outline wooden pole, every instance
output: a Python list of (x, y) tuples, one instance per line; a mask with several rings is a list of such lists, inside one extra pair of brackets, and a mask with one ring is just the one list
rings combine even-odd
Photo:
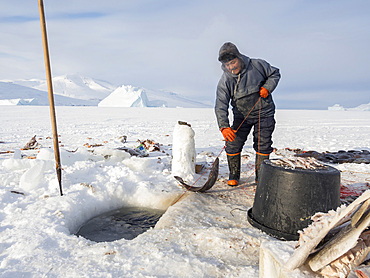
[(59, 184), (60, 193), (61, 197), (63, 195), (62, 191), (61, 174), (61, 170), (60, 157), (57, 127), (55, 110), (52, 80), (50, 62), (47, 37), (45, 17), (44, 10), (43, 0), (39, 0), (39, 10), (41, 27), (43, 43), (45, 63), (46, 72), (48, 89), (49, 101), (50, 110), (52, 127), (54, 143), (54, 148), (56, 164), (56, 168), (57, 176)]

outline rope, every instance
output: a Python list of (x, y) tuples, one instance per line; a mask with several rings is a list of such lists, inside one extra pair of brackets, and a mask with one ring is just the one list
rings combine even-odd
[[(258, 134), (258, 153), (260, 153), (260, 139), (261, 135), (260, 130), (261, 130), (260, 126), (261, 120), (261, 96), (257, 102), (257, 103), (259, 102), (260, 103), (259, 108), (259, 117)], [(251, 195), (246, 192), (246, 188), (245, 187), (247, 183), (253, 174), (255, 174), (256, 170), (256, 167), (255, 167), (253, 172), (252, 172), (244, 183), (242, 188), (244, 193), (249, 197)], [(259, 165), (259, 162), (260, 156), (258, 156), (258, 160), (254, 163), (258, 163), (256, 164)]]
[(361, 174), (370, 175), (370, 173), (366, 172), (353, 171), (349, 170), (340, 170), (340, 172), (345, 173), (346, 172), (353, 173), (357, 173)]
[[(341, 173), (347, 173), (345, 172), (352, 174), (359, 174), (370, 175), (370, 173), (366, 172), (355, 171), (347, 170), (340, 170)], [(357, 181), (347, 179), (345, 178), (340, 179), (343, 181), (355, 183)], [(366, 177), (368, 178), (365, 178), (365, 182), (364, 183), (370, 182), (370, 177)]]

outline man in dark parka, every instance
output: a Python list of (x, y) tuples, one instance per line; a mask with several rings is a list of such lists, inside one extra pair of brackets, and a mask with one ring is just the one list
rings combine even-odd
[[(264, 160), (269, 158), (269, 155), (272, 151), (272, 136), (275, 126), (275, 106), (271, 94), (277, 86), (280, 78), (279, 69), (272, 66), (264, 60), (250, 58), (240, 53), (236, 46), (232, 42), (227, 42), (220, 48), (218, 60), (222, 63), (223, 74), (218, 82), (215, 109), (215, 113), (219, 127), (226, 141), (226, 152), (228, 160), (229, 170), (229, 176), (228, 185), (233, 186), (238, 185), (240, 177), (241, 151), (253, 126), (253, 147), (256, 152), (256, 181), (257, 183), (260, 166)], [(231, 103), (233, 114), (233, 123), (230, 127), (228, 110)]]

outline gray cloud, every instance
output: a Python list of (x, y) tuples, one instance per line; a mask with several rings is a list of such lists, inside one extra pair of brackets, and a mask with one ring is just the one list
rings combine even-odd
[[(351, 107), (370, 102), (368, 90), (369, 84), (367, 63), (370, 59), (368, 48), (370, 37), (368, 28), (370, 20), (367, 14), (370, 4), (361, 0), (347, 1), (343, 0), (315, 1), (235, 1), (231, 4), (221, 0), (209, 1), (123, 1), (113, 0), (107, 1), (66, 0), (62, 1), (44, 1), (45, 7), (53, 75), (75, 73), (105, 80), (117, 84), (128, 84), (155, 89), (166, 89), (200, 100), (213, 101), (218, 80), (221, 74), (220, 65), (217, 60), (218, 48), (226, 41), (231, 41), (238, 45), (241, 52), (251, 57), (262, 58), (281, 69), (282, 80), (274, 94), (278, 106), (282, 108), (308, 108), (325, 108), (336, 103)], [(40, 26), (37, 3), (24, 0), (14, 1), (4, 1), (0, 5), (0, 73), (3, 79), (28, 78), (45, 78)]]

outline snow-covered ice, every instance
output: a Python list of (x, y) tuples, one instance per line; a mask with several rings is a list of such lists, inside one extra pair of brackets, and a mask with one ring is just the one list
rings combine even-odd
[[(230, 188), (226, 185), (227, 165), (225, 153), (221, 152), (219, 180), (207, 194), (186, 192), (178, 185), (171, 172), (172, 143), (174, 127), (179, 120), (190, 123), (195, 133), (196, 160), (210, 165), (219, 154), (223, 146), (222, 136), (217, 127), (213, 110), (205, 108), (124, 108), (90, 107), (56, 107), (61, 152), (63, 197), (59, 193), (55, 169), (49, 108), (45, 106), (0, 106), (1, 127), (0, 132), (0, 277), (259, 277), (259, 248), (264, 241), (279, 241), (252, 227), (247, 220), (247, 211), (253, 204), (254, 187), (248, 185)], [(329, 151), (370, 149), (370, 122), (369, 111), (328, 111), (278, 110), (276, 114), (277, 125), (273, 138), (275, 148), (300, 148), (304, 150)], [(87, 221), (95, 216), (124, 206), (139, 206), (167, 210), (156, 226), (132, 240), (122, 240), (96, 243), (73, 234)], [(342, 184), (365, 184), (369, 182), (370, 164), (342, 164), (334, 166), (342, 172)], [(135, 149), (138, 140), (150, 139), (159, 143), (162, 151), (149, 153), (149, 157), (133, 157), (117, 148), (124, 146)], [(242, 172), (242, 183), (249, 177), (253, 180), (254, 156), (251, 137), (243, 149)], [(35, 135), (42, 147), (38, 150), (20, 150)], [(123, 135), (127, 136), (127, 143), (122, 143)]]

